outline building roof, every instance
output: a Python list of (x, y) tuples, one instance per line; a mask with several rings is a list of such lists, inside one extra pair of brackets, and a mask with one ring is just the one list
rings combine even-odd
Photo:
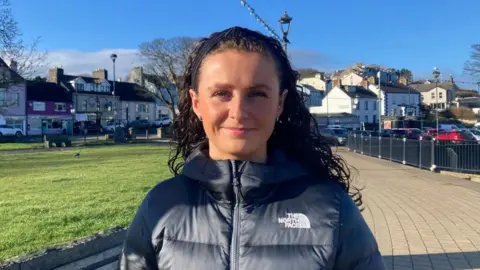
[(357, 96), (360, 98), (377, 98), (377, 95), (373, 92), (367, 89), (362, 86), (344, 86), (340, 88), (342, 90), (348, 95), (353, 98), (354, 98)]
[(312, 113), (312, 116), (317, 117), (334, 117), (338, 118), (342, 117), (347, 118), (357, 118), (357, 116), (353, 114), (343, 112), (341, 113), (328, 113), (330, 114), (324, 113)]
[(64, 102), (72, 102), (72, 98), (71, 93), (66, 90), (66, 89), (55, 83), (39, 81), (27, 81), (26, 90), (27, 88), (27, 100), (36, 101), (41, 101)]
[[(115, 89), (116, 95), (118, 95), (120, 99), (120, 100), (127, 101), (154, 102), (155, 104), (156, 100), (154, 94), (149, 91), (143, 87), (139, 86), (138, 84), (125, 82), (115, 82)], [(111, 81), (108, 82), (112, 83)]]
[(400, 84), (394, 84), (392, 85), (381, 85), (380, 88), (383, 92), (388, 93), (406, 93), (415, 94), (415, 93), (419, 94), (419, 92), (415, 89), (411, 87)]
[[(154, 94), (149, 91), (145, 88), (137, 84), (128, 82), (123, 82), (115, 81), (115, 93), (119, 98), (121, 100), (126, 101), (130, 101), (151, 102), (155, 103), (156, 101)], [(75, 90), (73, 86), (69, 82), (77, 78), (81, 78), (87, 83), (101, 83), (105, 80), (87, 76), (63, 75), (60, 85), (71, 92), (83, 93), (97, 95), (110, 96), (113, 94), (110, 92), (97, 92), (85, 90), (81, 91)], [(107, 80), (110, 85), (112, 92), (113, 90), (113, 81)]]
[[(409, 85), (413, 88), (420, 92), (428, 92), (433, 89), (435, 89), (436, 85), (435, 83), (430, 83), (432, 84), (415, 84)], [(458, 87), (453, 83), (438, 83), (438, 87), (440, 88), (447, 89), (458, 89)]]
[(15, 71), (11, 69), (7, 63), (2, 59), (0, 57), (0, 67), (5, 67), (10, 71), (11, 77), (11, 81), (5, 82), (1, 82), (0, 80), (0, 83), (8, 83), (21, 82), (25, 81), (25, 79)]

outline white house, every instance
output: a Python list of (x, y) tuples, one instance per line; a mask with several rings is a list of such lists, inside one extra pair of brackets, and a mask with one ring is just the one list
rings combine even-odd
[(364, 80), (362, 76), (353, 71), (348, 72), (344, 73), (341, 79), (341, 83), (342, 85), (353, 86), (359, 86), (361, 85), (363, 80)]
[(305, 85), (309, 85), (319, 90), (325, 90), (326, 88), (326, 83), (321, 73), (316, 73), (313, 77), (309, 77), (303, 78), (298, 81), (298, 84)]
[[(401, 85), (380, 85), (381, 95), (381, 99), (380, 108), (382, 116), (420, 116), (420, 93), (413, 88)], [(379, 90), (378, 89), (378, 85), (369, 85), (369, 89), (378, 97)]]
[(318, 106), (310, 107), (310, 112), (313, 114), (337, 114), (344, 113), (356, 115), (360, 122), (369, 123), (373, 123), (377, 122), (377, 96), (371, 91), (361, 86), (344, 86), (340, 87), (336, 86), (327, 93), (322, 102), (322, 106)]
[(411, 86), (421, 93), (421, 102), (430, 106), (433, 108), (437, 108), (440, 110), (445, 110), (449, 108), (451, 103), (455, 101), (456, 91), (458, 88), (451, 78), (451, 82), (447, 83), (437, 83), (439, 84), (432, 83), (416, 84)]

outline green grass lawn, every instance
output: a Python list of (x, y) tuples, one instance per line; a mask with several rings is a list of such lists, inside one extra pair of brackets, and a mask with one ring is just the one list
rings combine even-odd
[(44, 148), (44, 145), (41, 143), (0, 143), (0, 151), (5, 150), (16, 150), (33, 149)]
[[(132, 145), (79, 149), (50, 152), (10, 154), (0, 154), (0, 261), (29, 252), (33, 252), (56, 244), (63, 243), (117, 226), (128, 226), (139, 204), (149, 190), (161, 180), (171, 176), (167, 166), (168, 148), (154, 145)], [(80, 157), (77, 161), (73, 155), (80, 151)]]

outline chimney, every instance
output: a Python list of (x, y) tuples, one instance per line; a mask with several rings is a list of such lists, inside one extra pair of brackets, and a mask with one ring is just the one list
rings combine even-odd
[(406, 86), (408, 82), (407, 78), (406, 77), (402, 77), (399, 79), (399, 83)]
[(108, 74), (107, 70), (106, 70), (102, 68), (103, 69), (97, 69), (92, 73), (93, 77), (98, 79), (101, 80), (108, 80)]
[(139, 66), (135, 67), (130, 71), (129, 78), (129, 82), (139, 84), (137, 85), (144, 86), (145, 82), (144, 78), (143, 67), (137, 67)]
[(362, 80), (361, 85), (363, 87), (366, 89), (368, 89), (369, 83), (369, 81), (367, 80)]
[(16, 72), (18, 71), (18, 63), (13, 59), (11, 59), (9, 65), (10, 69)]
[(58, 67), (55, 67), (50, 69), (49, 68), (47, 82), (52, 82), (58, 84), (60, 83), (64, 74), (64, 70), (63, 69)]

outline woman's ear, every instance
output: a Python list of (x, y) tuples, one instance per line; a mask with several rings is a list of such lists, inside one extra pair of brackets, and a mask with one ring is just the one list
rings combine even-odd
[(201, 116), (199, 111), (199, 102), (198, 93), (196, 92), (192, 89), (190, 89), (189, 92), (190, 98), (191, 96), (192, 104), (192, 108), (194, 112), (201, 121)]
[(278, 107), (277, 114), (277, 119), (279, 118), (283, 111), (286, 98), (287, 98), (288, 90), (286, 89), (280, 94)]

